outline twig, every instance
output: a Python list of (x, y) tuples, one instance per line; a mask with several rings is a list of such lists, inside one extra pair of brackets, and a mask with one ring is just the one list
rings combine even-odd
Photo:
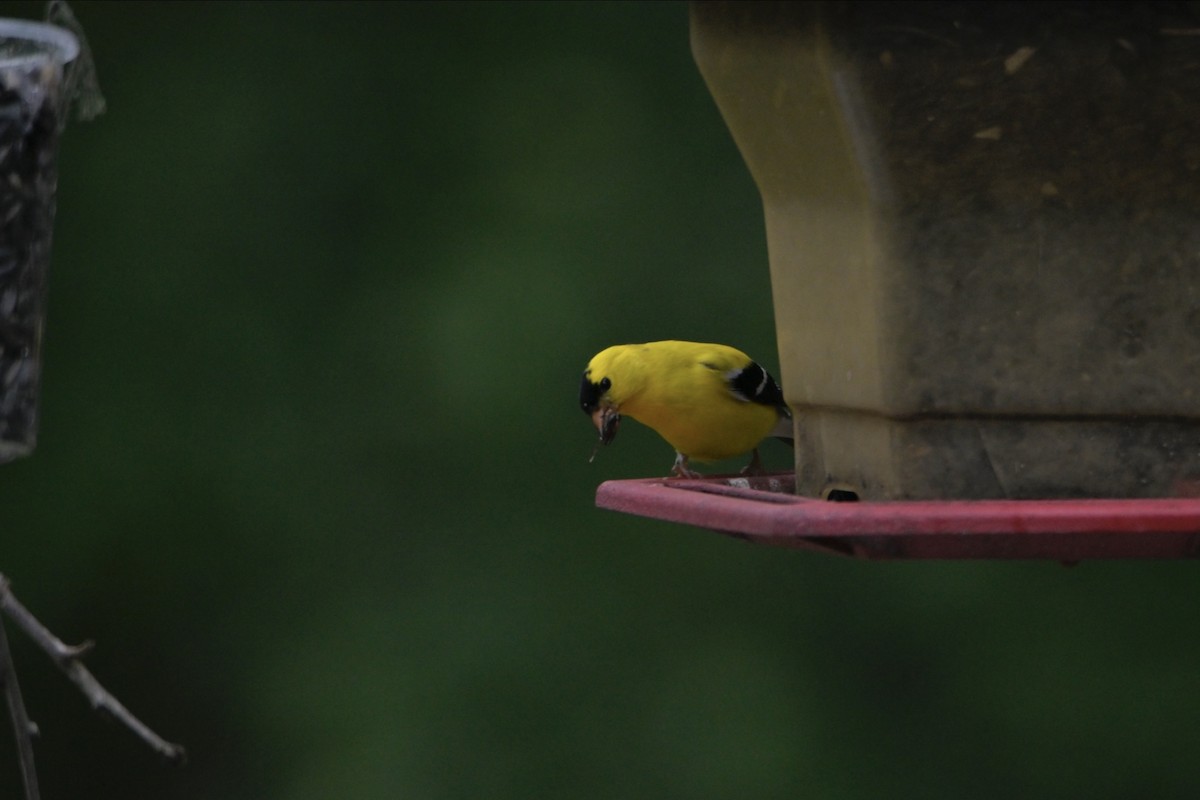
[(29, 718), (25, 708), (16, 675), (15, 667), (2, 621), (0, 619), (0, 684), (6, 697), (18, 750), (22, 777), (24, 785), (26, 800), (39, 800), (40, 796), (35, 766), (32, 739), (37, 733), (37, 727)]
[(57, 638), (22, 605), (11, 592), (7, 578), (0, 573), (0, 610), (9, 616), (51, 659), (84, 695), (93, 709), (105, 711), (130, 730), (151, 748), (172, 763), (181, 764), (185, 759), (185, 752), (182, 746), (164, 740), (126, 709), (124, 705), (105, 689), (78, 658), (92, 648), (92, 642), (70, 647)]

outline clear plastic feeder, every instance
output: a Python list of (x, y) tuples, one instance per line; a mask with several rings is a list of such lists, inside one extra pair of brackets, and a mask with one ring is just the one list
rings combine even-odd
[(31, 453), (37, 441), (41, 348), (45, 314), (45, 298), (55, 212), (58, 143), (68, 105), (63, 69), (79, 55), (79, 42), (71, 32), (51, 25), (20, 20), (0, 19), (0, 266), (0, 463)]

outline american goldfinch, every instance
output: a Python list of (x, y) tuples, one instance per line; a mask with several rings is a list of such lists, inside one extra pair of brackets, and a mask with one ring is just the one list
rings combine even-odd
[(776, 380), (746, 354), (727, 345), (676, 341), (611, 346), (593, 357), (583, 375), (580, 392), (580, 406), (591, 418), (599, 434), (600, 444), (608, 444), (615, 437), (622, 414), (651, 427), (675, 449), (677, 456), (671, 473), (681, 477), (699, 476), (688, 468), (689, 459), (714, 461), (754, 452), (746, 471), (761, 471), (757, 447), (769, 435), (792, 438), (791, 415)]

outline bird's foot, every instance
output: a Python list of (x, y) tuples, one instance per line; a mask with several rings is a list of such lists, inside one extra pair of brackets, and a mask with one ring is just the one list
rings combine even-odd
[(762, 475), (766, 473), (761, 461), (758, 449), (755, 447), (750, 463), (740, 471), (742, 475), (753, 476)]
[(701, 473), (688, 469), (688, 457), (678, 453), (671, 471), (671, 475), (676, 477), (693, 479), (702, 477)]

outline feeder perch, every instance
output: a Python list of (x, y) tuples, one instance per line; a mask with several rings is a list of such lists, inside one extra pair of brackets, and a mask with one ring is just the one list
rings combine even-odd
[[(1137, 3), (897, 2), (696, 2), (690, 9), (694, 58), (762, 195), (784, 395), (795, 412), (795, 477), (770, 493), (723, 482), (614, 482), (600, 487), (599, 505), (729, 531), (756, 541), (806, 543), (867, 557), (1039, 557), (1059, 559), (1190, 556), (1200, 524), (1200, 474), (1200, 35), (1200, 14), (1192, 4)], [(831, 491), (858, 504), (824, 502)]]
[(1194, 558), (1200, 555), (1200, 498), (833, 502), (796, 495), (793, 474), (751, 478), (729, 476), (698, 479), (651, 479), (606, 481), (598, 489), (596, 503), (601, 508), (706, 528), (760, 544), (813, 550), (868, 559), (1048, 559), (1070, 564), (1085, 560)]

